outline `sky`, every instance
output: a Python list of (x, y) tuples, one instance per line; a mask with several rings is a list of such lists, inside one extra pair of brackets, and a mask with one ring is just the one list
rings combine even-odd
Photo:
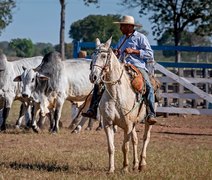
[[(17, 7), (13, 10), (13, 22), (6, 27), (3, 31), (0, 37), (0, 41), (11, 41), (11, 39), (20, 38), (24, 38), (31, 39), (33, 43), (44, 42), (44, 43), (59, 44), (60, 15), (61, 6), (60, 5), (59, 0), (16, 0)], [(69, 37), (68, 33), (70, 29), (70, 25), (74, 22), (84, 18), (90, 15), (104, 15), (111, 14), (130, 15), (134, 17), (136, 22), (142, 24), (144, 30), (148, 32), (147, 36), (151, 45), (156, 45), (156, 41), (153, 40), (152, 32), (150, 23), (147, 16), (140, 17), (138, 12), (140, 8), (134, 9), (128, 9), (124, 7), (117, 4), (121, 0), (100, 0), (100, 7), (98, 8), (94, 5), (90, 5), (89, 7), (85, 6), (83, 0), (66, 0), (65, 29), (65, 42), (69, 43), (73, 41)]]

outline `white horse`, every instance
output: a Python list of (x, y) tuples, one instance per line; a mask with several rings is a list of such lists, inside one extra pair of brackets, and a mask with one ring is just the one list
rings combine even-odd
[(103, 94), (99, 105), (100, 113), (102, 117), (105, 131), (107, 136), (109, 159), (109, 173), (113, 173), (115, 169), (114, 162), (114, 154), (115, 150), (114, 143), (114, 130), (113, 126), (117, 125), (124, 130), (124, 139), (122, 149), (124, 157), (123, 166), (123, 170), (127, 172), (129, 163), (128, 161), (129, 145), (130, 138), (132, 138), (133, 150), (133, 169), (136, 170), (137, 169), (142, 170), (146, 165), (146, 154), (147, 146), (150, 140), (150, 131), (152, 126), (145, 122), (145, 128), (143, 138), (143, 144), (142, 151), (140, 157), (140, 161), (139, 163), (137, 151), (138, 140), (135, 125), (143, 119), (146, 115), (146, 108), (145, 103), (138, 103), (136, 99), (136, 94), (131, 86), (131, 84), (129, 76), (125, 70), (124, 64), (119, 61), (115, 55), (110, 47), (111, 42), (112, 38), (109, 39), (105, 44), (101, 44), (99, 39), (97, 37), (96, 42), (96, 49), (92, 57), (92, 66), (90, 76), (90, 81), (97, 84), (102, 81), (104, 83), (105, 89)]

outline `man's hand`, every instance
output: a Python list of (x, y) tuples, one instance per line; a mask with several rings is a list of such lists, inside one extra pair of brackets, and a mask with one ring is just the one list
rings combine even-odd
[(132, 54), (133, 53), (133, 49), (131, 48), (127, 48), (123, 51), (127, 54)]
[(113, 49), (114, 54), (118, 57), (120, 56), (120, 50), (116, 49)]
[(123, 51), (127, 54), (135, 54), (139, 55), (140, 53), (140, 51), (135, 49), (129, 48), (127, 48)]

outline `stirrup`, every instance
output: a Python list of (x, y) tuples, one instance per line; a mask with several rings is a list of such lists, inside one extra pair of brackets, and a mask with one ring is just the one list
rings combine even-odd
[(93, 110), (89, 109), (87, 112), (80, 114), (84, 117), (93, 118), (93, 119), (97, 119), (97, 115)]
[(147, 123), (148, 121), (149, 125), (153, 125), (158, 122), (157, 121), (157, 120), (154, 116), (150, 115), (147, 117)]

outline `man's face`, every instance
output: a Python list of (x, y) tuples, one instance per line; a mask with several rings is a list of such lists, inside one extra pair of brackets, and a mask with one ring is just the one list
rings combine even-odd
[(131, 28), (132, 30), (134, 26), (129, 24), (120, 24), (120, 29), (123, 35), (124, 33), (125, 35), (129, 33), (131, 30)]

